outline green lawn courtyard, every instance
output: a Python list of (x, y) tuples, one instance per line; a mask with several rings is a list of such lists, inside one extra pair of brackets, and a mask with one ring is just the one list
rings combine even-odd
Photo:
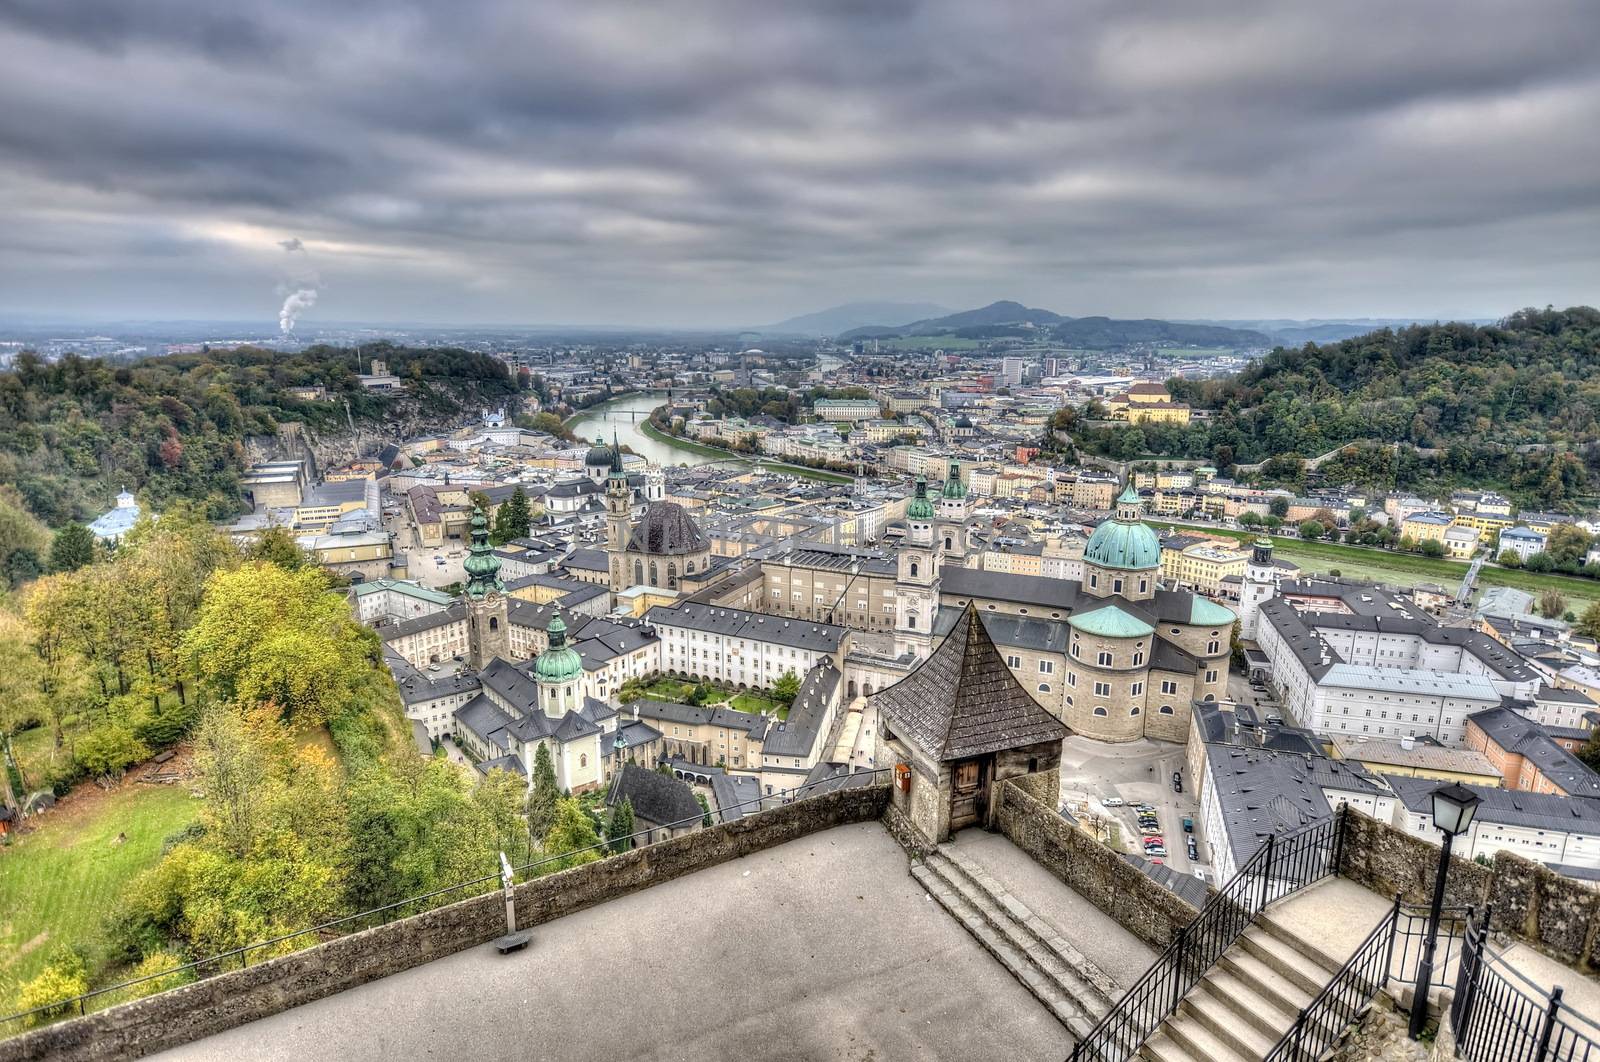
[(54, 947), (63, 944), (84, 949), (92, 972), (101, 959), (102, 922), (115, 911), (123, 887), (137, 875), (160, 860), (165, 840), (196, 821), (201, 805), (185, 785), (154, 785), (126, 782), (108, 793), (89, 783), (65, 798), (59, 807), (38, 819), (38, 828), (11, 836), (9, 844), (0, 847), (0, 1011), (9, 1012), (15, 985), (33, 977), (46, 963)]
[[(786, 720), (789, 710), (758, 690), (736, 691), (708, 684), (711, 693), (707, 705), (727, 708), (751, 714), (765, 713)], [(624, 694), (636, 691), (640, 697), (677, 703), (689, 703), (696, 684), (660, 675), (648, 683), (624, 686)]]

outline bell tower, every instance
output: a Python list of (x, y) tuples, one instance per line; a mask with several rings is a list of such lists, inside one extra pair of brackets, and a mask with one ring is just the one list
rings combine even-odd
[(468, 619), (469, 662), (474, 669), (480, 670), (496, 657), (509, 658), (509, 643), (508, 602), (498, 572), (501, 566), (489, 542), (487, 522), (482, 510), (478, 508), (472, 517), (470, 554), (463, 564), (468, 577), (465, 591)]
[(952, 459), (948, 466), (947, 475), (938, 505), (937, 548), (945, 562), (953, 561), (959, 565), (963, 563), (967, 551), (966, 522), (969, 510), (966, 489), (961, 481), (959, 461)]
[(607, 541), (610, 569), (610, 588), (614, 592), (624, 589), (627, 585), (624, 553), (630, 529), (631, 491), (623, 468), (621, 452), (614, 438), (610, 470), (607, 478), (605, 504), (606, 510)]
[(1273, 560), (1273, 546), (1270, 538), (1262, 537), (1255, 540), (1250, 558), (1247, 563), (1243, 583), (1241, 587), (1239, 613), (1241, 638), (1255, 639), (1259, 622), (1259, 611), (1262, 604), (1274, 596), (1276, 589), (1276, 570)]
[(919, 657), (926, 657), (931, 649), (933, 620), (937, 610), (940, 554), (935, 548), (933, 523), (935, 515), (932, 502), (928, 499), (926, 478), (918, 475), (914, 494), (906, 509), (906, 536), (899, 550), (896, 582), (897, 600), (895, 642), (897, 655), (909, 652)]

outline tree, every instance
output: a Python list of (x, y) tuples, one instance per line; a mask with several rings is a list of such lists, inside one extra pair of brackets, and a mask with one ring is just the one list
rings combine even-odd
[(1497, 559), (1497, 563), (1503, 567), (1514, 569), (1521, 567), (1523, 562), (1521, 555), (1514, 550), (1508, 548), (1501, 551)]
[(1269, 511), (1270, 515), (1277, 517), (1281, 520), (1287, 517), (1289, 506), (1289, 500), (1282, 496), (1275, 496), (1269, 502)]
[(600, 859), (600, 839), (592, 821), (575, 798), (565, 797), (557, 801), (553, 825), (545, 836), (542, 847), (546, 858), (557, 857), (543, 868), (543, 872), (569, 868)]
[(74, 759), (83, 770), (93, 777), (118, 775), (128, 767), (149, 757), (151, 749), (128, 727), (118, 721), (92, 728), (75, 742)]
[(297, 571), (307, 566), (310, 560), (288, 529), (280, 526), (269, 527), (243, 552), (247, 559), (270, 563), (289, 571)]
[(83, 524), (69, 523), (56, 532), (52, 542), (50, 554), (50, 567), (53, 572), (73, 572), (94, 562), (95, 536)]
[(1590, 638), (1600, 641), (1600, 600), (1590, 604), (1582, 614), (1575, 626), (1577, 632)]
[(1238, 522), (1241, 527), (1250, 528), (1255, 528), (1261, 526), (1262, 522), (1262, 517), (1256, 512), (1247, 510), (1239, 516)]
[(1565, 596), (1559, 591), (1554, 589), (1546, 589), (1540, 593), (1538, 600), (1538, 612), (1546, 618), (1558, 618), (1566, 611), (1567, 603)]
[(1299, 534), (1301, 538), (1309, 541), (1320, 538), (1324, 533), (1325, 525), (1315, 519), (1309, 519), (1299, 524)]
[(1523, 566), (1530, 571), (1542, 573), (1547, 573), (1555, 570), (1555, 562), (1547, 551), (1542, 550), (1531, 554), (1524, 561)]
[(619, 853), (630, 850), (633, 845), (632, 835), (635, 831), (635, 814), (631, 799), (625, 797), (619, 805), (613, 806), (607, 828), (606, 837), (610, 852)]
[(529, 533), (532, 518), (529, 500), (519, 484), (514, 490), (510, 498), (501, 506), (496, 515), (492, 536), (492, 541), (497, 545), (519, 538), (526, 537)]
[(713, 823), (712, 815), (707, 798), (702, 792), (696, 791), (694, 795), (702, 810), (702, 827), (707, 828), (711, 827)]
[(1434, 539), (1429, 539), (1422, 542), (1419, 547), (1419, 552), (1426, 557), (1435, 558), (1443, 557), (1445, 553), (1445, 549), (1443, 543)]
[(268, 748), (261, 735), (231, 706), (220, 703), (210, 706), (202, 716), (194, 738), (195, 764), (206, 799), (201, 818), (222, 849), (240, 859), (252, 851), (264, 824), (265, 809), (269, 795)]
[(800, 681), (794, 670), (790, 669), (777, 680), (772, 688), (772, 698), (778, 703), (786, 707), (792, 705), (800, 689)]
[(531, 845), (524, 807), (526, 787), (520, 775), (499, 768), (489, 772), (472, 794), (473, 803), (483, 822), (491, 848), (496, 852), (503, 852), (517, 865), (528, 861)]
[(542, 839), (554, 825), (557, 805), (560, 795), (552, 760), (547, 744), (541, 743), (535, 755), (532, 773), (532, 782), (526, 801), (525, 812), (530, 837)]
[(1562, 523), (1552, 527), (1546, 538), (1545, 549), (1556, 569), (1566, 571), (1576, 571), (1582, 563), (1582, 559), (1590, 544), (1591, 539), (1587, 532), (1573, 524)]

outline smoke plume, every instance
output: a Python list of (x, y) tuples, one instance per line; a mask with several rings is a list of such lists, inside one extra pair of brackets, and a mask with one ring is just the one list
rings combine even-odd
[(282, 305), (279, 315), (280, 330), (286, 335), (291, 334), (300, 314), (314, 306), (319, 295), (315, 288), (300, 288), (289, 294)]
[(302, 241), (296, 236), (278, 242), (288, 256), (297, 263), (298, 268), (290, 267), (288, 278), (279, 288), (279, 293), (286, 296), (279, 312), (280, 331), (286, 336), (292, 335), (299, 316), (317, 303), (320, 281), (316, 272), (310, 268), (309, 255)]

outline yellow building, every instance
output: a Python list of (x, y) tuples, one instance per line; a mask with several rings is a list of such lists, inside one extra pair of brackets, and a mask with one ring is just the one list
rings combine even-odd
[(1409, 538), (1418, 543), (1434, 541), (1443, 545), (1446, 530), (1452, 526), (1452, 516), (1435, 510), (1410, 514), (1401, 522), (1400, 533), (1402, 538)]
[(1456, 514), (1453, 521), (1455, 525), (1477, 531), (1480, 542), (1486, 545), (1493, 545), (1498, 539), (1500, 532), (1514, 526), (1514, 519), (1509, 515), (1480, 510), (1476, 512), (1461, 512)]
[(1211, 597), (1221, 593), (1224, 580), (1231, 576), (1243, 577), (1250, 552), (1235, 547), (1231, 542), (1187, 536), (1176, 536), (1163, 544), (1161, 552), (1161, 577), (1168, 586), (1192, 588)]
[(1191, 418), (1191, 408), (1186, 405), (1173, 403), (1142, 405), (1130, 404), (1127, 411), (1127, 418), (1130, 424), (1139, 425), (1147, 423), (1189, 425)]
[(1374, 773), (1433, 779), (1470, 785), (1502, 787), (1502, 776), (1482, 752), (1464, 748), (1445, 748), (1404, 738), (1397, 740), (1369, 740), (1357, 737), (1338, 736), (1329, 738), (1327, 751), (1334, 758), (1357, 762)]

